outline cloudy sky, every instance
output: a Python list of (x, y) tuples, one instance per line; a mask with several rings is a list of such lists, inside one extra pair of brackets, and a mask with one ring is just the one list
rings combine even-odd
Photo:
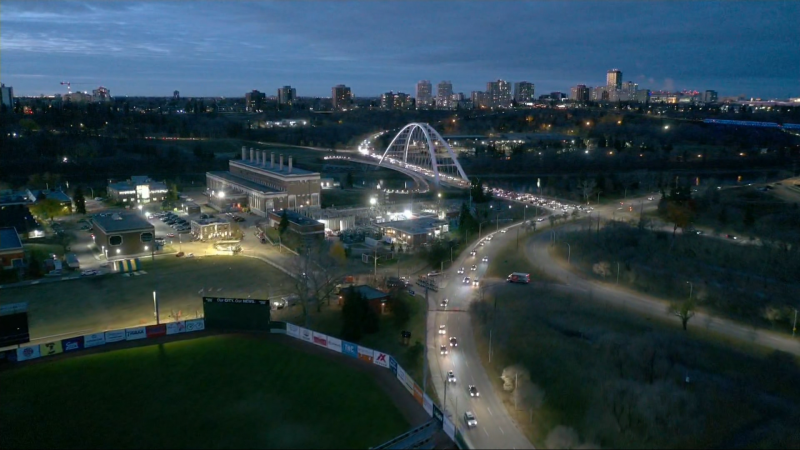
[(605, 72), (613, 67), (622, 70), (624, 80), (638, 82), (641, 89), (716, 89), (722, 96), (744, 94), (750, 97), (781, 98), (800, 96), (800, 1), (739, 2), (659, 1), (616, 2), (550, 1), (398, 1), (394, 2), (294, 1), (178, 1), (160, 2), (3, 0), (0, 6), (0, 78), (20, 96), (64, 92), (58, 82), (71, 81), (75, 89), (90, 90), (102, 84), (115, 96), (130, 95), (167, 96), (177, 89), (184, 96), (240, 96), (254, 88), (274, 95), (277, 88), (290, 83), (301, 96), (329, 96), (333, 85), (342, 83), (351, 87), (355, 96), (373, 96), (390, 90), (413, 93), (417, 80), (451, 80), (456, 93), (484, 90), (491, 79), (535, 82), (537, 94), (568, 90), (577, 83), (593, 86), (605, 83)]

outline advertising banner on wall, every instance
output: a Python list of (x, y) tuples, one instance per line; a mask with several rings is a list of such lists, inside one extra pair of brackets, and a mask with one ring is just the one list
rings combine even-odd
[(371, 363), (373, 362), (373, 360), (374, 350), (359, 346), (358, 349), (358, 358), (364, 361)]
[(309, 343), (313, 342), (312, 335), (312, 331), (308, 329), (301, 327), (300, 328), (300, 338), (304, 341)]
[(423, 400), (424, 402), (422, 389), (415, 383), (413, 387), (413, 395), (419, 404), (424, 406), (423, 402)]
[(349, 356), (356, 358), (358, 358), (358, 345), (344, 341), (342, 341), (342, 353)]
[(384, 367), (388, 368), (389, 366), (389, 360), (390, 356), (388, 354), (377, 351), (374, 351), (373, 355), (374, 361), (375, 364)]
[(129, 341), (132, 340), (137, 340), (146, 338), (147, 336), (145, 327), (137, 327), (133, 328), (129, 328), (125, 329), (125, 339)]
[(108, 343), (116, 342), (125, 340), (125, 330), (114, 330), (105, 332), (105, 342)]
[(17, 361), (22, 361), (34, 359), (41, 357), (40, 349), (40, 345), (35, 346), (23, 347), (17, 349)]
[(84, 340), (83, 336), (70, 338), (61, 340), (63, 351), (66, 352), (74, 351), (83, 349), (84, 345), (83, 346)]
[(406, 373), (405, 375), (404, 384), (407, 390), (413, 395), (414, 393), (414, 389), (415, 383), (413, 379)]
[(158, 337), (166, 335), (166, 324), (161, 324), (157, 325), (146, 326), (146, 337), (151, 338)]
[(328, 346), (328, 336), (320, 333), (315, 332), (314, 331), (312, 335), (313, 343), (316, 345), (327, 348)]
[(432, 405), (432, 417), (438, 421), (440, 425), (442, 427), (444, 415), (437, 405), (433, 404)]
[(455, 442), (455, 428), (454, 424), (448, 417), (444, 417), (443, 424), (443, 429), (448, 436)]
[(89, 348), (99, 346), (105, 344), (105, 333), (95, 333), (88, 335), (84, 335), (84, 348)]
[(389, 356), (389, 368), (393, 374), (397, 375), (397, 369), (398, 365), (396, 360), (393, 357)]
[(205, 329), (204, 319), (195, 319), (193, 320), (189, 320), (185, 321), (185, 328), (186, 332), (190, 332), (201, 331)]
[(299, 331), (299, 327), (293, 324), (287, 323), (287, 335), (288, 335), (295, 338), (299, 338), (300, 336)]
[(432, 401), (428, 395), (423, 393), (423, 407), (425, 411), (430, 415), (428, 416), (432, 416), (433, 412), (432, 408), (434, 406), (433, 405)]
[(62, 353), (63, 351), (61, 340), (56, 342), (46, 343), (40, 345), (40, 352), (41, 356), (48, 356)]
[(327, 346), (330, 349), (340, 353), (342, 352), (342, 341), (339, 339), (334, 337), (328, 336), (327, 339), (328, 339)]
[(178, 322), (173, 322), (166, 324), (166, 334), (169, 335), (182, 333), (186, 331), (185, 323), (183, 320)]

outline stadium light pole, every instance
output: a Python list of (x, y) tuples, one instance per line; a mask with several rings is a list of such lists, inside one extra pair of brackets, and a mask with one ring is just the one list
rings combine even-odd
[(159, 310), (158, 306), (157, 295), (156, 291), (153, 291), (154, 312), (154, 314), (156, 318), (157, 325), (160, 324)]

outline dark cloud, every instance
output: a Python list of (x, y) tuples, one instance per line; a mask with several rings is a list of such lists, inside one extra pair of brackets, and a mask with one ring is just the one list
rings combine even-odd
[(357, 95), (375, 95), (390, 90), (412, 92), (418, 79), (452, 80), (456, 91), (482, 90), (491, 79), (526, 80), (536, 83), (538, 92), (567, 91), (575, 83), (604, 84), (606, 69), (621, 68), (625, 77), (653, 90), (666, 87), (719, 90), (722, 95), (742, 93), (763, 97), (798, 95), (800, 56), (796, 46), (800, 39), (800, 3), (785, 1), (755, 2), (652, 2), (544, 2), (468, 1), (336, 2), (332, 1), (254, 2), (40, 2), (4, 0), (0, 26), (0, 48), (3, 54), (3, 81), (22, 95), (55, 92), (64, 76), (104, 84), (116, 95), (165, 95), (176, 88), (189, 95), (240, 95), (251, 88), (271, 92), (283, 84), (293, 84), (301, 95), (329, 95), (332, 84), (348, 83)]

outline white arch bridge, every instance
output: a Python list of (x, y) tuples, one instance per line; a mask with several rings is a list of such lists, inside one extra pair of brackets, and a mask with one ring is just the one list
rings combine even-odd
[(438, 186), (445, 184), (460, 187), (466, 187), (470, 186), (470, 181), (459, 163), (453, 150), (437, 131), (430, 125), (426, 123), (410, 123), (402, 128), (392, 140), (380, 159), (378, 165), (390, 167), (390, 165), (399, 166), (422, 174), (433, 179), (434, 184)]

